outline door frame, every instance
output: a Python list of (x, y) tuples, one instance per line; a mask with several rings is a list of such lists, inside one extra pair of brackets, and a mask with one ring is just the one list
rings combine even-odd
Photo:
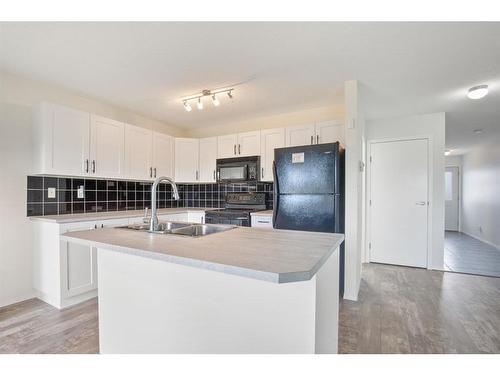
[(458, 232), (461, 232), (462, 226), (462, 203), (461, 205), (462, 197), (462, 165), (450, 164), (449, 165), (445, 163), (445, 170), (450, 167), (459, 169), (458, 170)]
[(427, 164), (428, 192), (427, 227), (427, 251), (426, 268), (430, 270), (430, 261), (432, 258), (433, 251), (432, 244), (432, 233), (433, 224), (432, 220), (433, 198), (433, 143), (433, 139), (431, 135), (422, 135), (424, 136), (404, 137), (384, 138), (368, 140), (367, 143), (367, 152), (366, 156), (367, 160), (366, 177), (365, 216), (366, 225), (365, 242), (365, 252), (364, 257), (366, 262), (371, 263), (371, 251), (370, 247), (371, 237), (371, 207), (369, 203), (371, 198), (371, 173), (372, 175), (370, 158), (373, 144), (382, 143), (406, 141), (419, 140), (426, 140), (428, 147)]

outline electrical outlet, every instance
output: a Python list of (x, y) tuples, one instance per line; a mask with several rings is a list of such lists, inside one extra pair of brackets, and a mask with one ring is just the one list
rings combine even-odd
[(47, 193), (47, 198), (51, 198), (50, 199), (56, 198), (56, 188), (48, 188)]
[(77, 193), (77, 198), (79, 199), (83, 199), (84, 197), (84, 186), (82, 185), (80, 186), (78, 186)]

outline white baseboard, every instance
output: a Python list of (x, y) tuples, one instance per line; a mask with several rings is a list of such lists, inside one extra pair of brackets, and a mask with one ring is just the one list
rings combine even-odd
[(4, 299), (0, 301), (0, 308), (3, 307), (8, 306), (10, 305), (37, 297), (37, 296), (34, 290), (33, 292), (28, 293), (17, 296)]
[(500, 250), (500, 245), (497, 245), (484, 239), (470, 233), (465, 231), (461, 231), (461, 233), (463, 233), (469, 236), (474, 238), (475, 239), (485, 243), (496, 248), (496, 249)]

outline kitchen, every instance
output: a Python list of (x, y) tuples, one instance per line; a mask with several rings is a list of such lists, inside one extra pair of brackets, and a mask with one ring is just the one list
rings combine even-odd
[[(414, 98), (404, 96), (405, 112), (401, 114), (390, 99), (379, 103), (369, 87), (389, 85), (401, 93), (405, 77), (421, 82), (407, 71), (421, 67), (426, 61), (408, 58), (396, 73), (351, 66), (341, 58), (346, 50), (317, 46), (341, 45), (343, 32), (374, 39), (387, 34), (392, 38), (379, 58), (395, 56), (391, 46), (426, 51), (428, 46), (404, 42), (416, 32), (432, 33), (433, 27), (439, 27), (444, 35), (461, 35), (472, 46), (477, 39), (461, 26), (425, 26), (406, 24), (213, 24), (213, 30), (201, 23), (115, 24), (3, 23), (1, 86), (2, 122), (2, 188), (9, 193), (1, 197), (0, 353), (182, 354), (447, 353), (498, 352), (496, 341), (484, 338), (485, 324), (495, 326), (497, 314), (483, 315), (490, 298), (485, 291), (498, 295), (497, 279), (467, 279), (443, 270), (444, 214), (444, 153), (447, 133), (455, 118), (444, 111), (449, 107), (428, 105), (421, 113), (411, 108)], [(215, 35), (225, 35), (214, 46), (215, 57), (250, 31), (261, 43), (260, 49), (243, 44), (228, 67), (221, 70), (219, 58), (201, 60), (207, 52), (203, 42)], [(344, 62), (349, 74), (334, 75), (328, 64), (311, 63), (306, 75), (297, 53)], [(188, 55), (208, 72), (195, 74), (186, 63), (169, 55), (171, 49)], [(467, 325), (467, 338), (461, 333), (462, 321), (446, 305), (480, 318)], [(246, 79), (252, 73), (278, 64), (291, 70)], [(449, 283), (453, 292), (467, 284), (465, 298), (448, 298)], [(93, 53), (100, 56), (90, 68), (82, 57)], [(495, 35), (497, 25), (481, 28), (481, 35)], [(422, 92), (434, 93), (431, 81), (422, 81)], [(292, 36), (279, 57), (271, 52)], [(16, 40), (24, 40), (25, 50), (16, 49)], [(197, 40), (199, 50), (186, 48)], [(184, 35), (180, 47), (174, 35)], [(351, 57), (362, 51), (353, 45)], [(51, 62), (43, 67), (35, 61)], [(67, 44), (67, 39), (84, 41)]]

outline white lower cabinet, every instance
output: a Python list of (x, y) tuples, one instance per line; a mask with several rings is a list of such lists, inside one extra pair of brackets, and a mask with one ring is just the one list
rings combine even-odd
[(34, 245), (34, 287), (40, 299), (60, 309), (65, 308), (97, 296), (98, 281), (97, 276), (97, 249), (87, 245), (83, 245), (77, 241), (69, 241), (60, 235), (67, 232), (119, 226), (128, 224), (128, 218), (119, 219), (62, 224), (50, 222), (38, 221), (33, 221)]
[(265, 216), (252, 215), (251, 218), (251, 227), (261, 228), (268, 229), (273, 229), (272, 216), (267, 215)]

